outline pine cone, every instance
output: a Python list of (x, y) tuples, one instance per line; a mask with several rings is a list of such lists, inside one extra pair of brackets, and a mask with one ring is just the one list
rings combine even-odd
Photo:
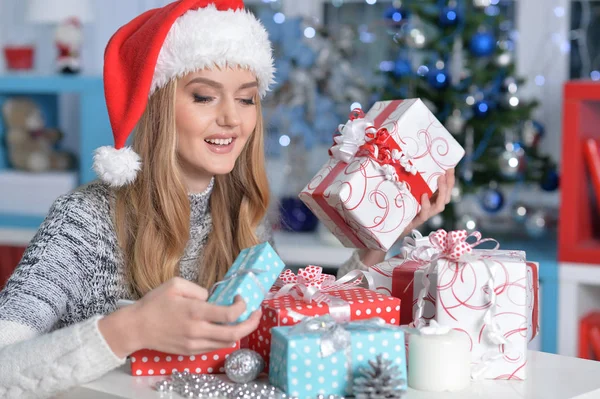
[(359, 369), (360, 376), (354, 379), (353, 393), (356, 399), (400, 399), (405, 392), (402, 388), (406, 381), (402, 378), (398, 377), (399, 371), (398, 366), (394, 365), (392, 361), (383, 359), (380, 353), (375, 360), (369, 360), (370, 369), (364, 368)]

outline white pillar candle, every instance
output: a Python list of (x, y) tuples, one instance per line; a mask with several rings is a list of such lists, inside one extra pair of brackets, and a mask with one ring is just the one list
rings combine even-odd
[(420, 334), (410, 334), (409, 339), (408, 383), (411, 388), (418, 390), (438, 392), (449, 391), (456, 391), (464, 389), (470, 384), (471, 353), (468, 339), (464, 334), (443, 327), (433, 326), (420, 329)]

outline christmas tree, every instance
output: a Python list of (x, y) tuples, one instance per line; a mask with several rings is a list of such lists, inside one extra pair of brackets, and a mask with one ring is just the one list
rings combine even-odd
[[(491, 216), (508, 206), (515, 207), (507, 199), (507, 188), (516, 184), (539, 184), (544, 190), (553, 191), (558, 187), (558, 177), (555, 163), (539, 151), (539, 143), (544, 133), (543, 125), (531, 118), (538, 103), (521, 98), (519, 88), (525, 82), (515, 74), (514, 41), (515, 33), (511, 21), (502, 15), (500, 0), (407, 0), (395, 2), (386, 12), (385, 19), (394, 40), (396, 59), (381, 66), (388, 79), (382, 99), (405, 98), (421, 98), (466, 150), (466, 155), (457, 169), (457, 186), (454, 193), (455, 203), (465, 193), (476, 193), (483, 209)], [(431, 221), (430, 228), (475, 228), (476, 223), (463, 214), (451, 203), (442, 216)], [(514, 222), (524, 222), (524, 208), (514, 210)]]

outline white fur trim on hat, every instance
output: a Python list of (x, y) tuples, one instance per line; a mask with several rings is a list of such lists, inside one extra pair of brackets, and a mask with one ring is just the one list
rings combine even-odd
[(95, 150), (93, 168), (100, 179), (114, 187), (118, 187), (126, 185), (134, 181), (141, 166), (141, 157), (130, 147), (125, 147), (118, 150), (110, 146), (103, 146)]
[(217, 10), (213, 3), (206, 7), (189, 11), (177, 19), (170, 29), (159, 54), (149, 95), (175, 78), (181, 77), (188, 73), (207, 68), (237, 66), (248, 69), (255, 73), (258, 81), (260, 97), (264, 97), (270, 84), (274, 82), (274, 63), (271, 46), (266, 30), (253, 14), (244, 9), (221, 11)]

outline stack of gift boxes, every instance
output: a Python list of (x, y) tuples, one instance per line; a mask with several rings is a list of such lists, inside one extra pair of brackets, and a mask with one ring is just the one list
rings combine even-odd
[[(462, 335), (468, 346), (473, 377), (509, 379), (525, 379), (526, 344), (537, 333), (537, 264), (527, 261), (524, 252), (474, 249), (484, 241), (476, 234), (438, 231), (425, 238), (416, 234), (406, 239), (402, 254), (364, 272), (355, 271), (338, 280), (324, 273), (319, 266), (308, 266), (295, 273), (289, 271), (268, 242), (243, 250), (223, 280), (213, 288), (209, 302), (230, 306), (237, 294), (247, 302), (247, 309), (237, 322), (247, 319), (253, 310), (263, 309), (260, 325), (242, 345), (259, 353), (267, 363), (270, 382), (295, 398), (314, 397), (320, 394), (352, 395), (353, 379), (378, 355), (398, 366), (401, 389), (406, 389), (408, 379), (405, 333), (418, 335), (432, 320)], [(420, 100), (378, 102), (366, 115), (359, 110), (353, 111), (349, 121), (340, 127), (328, 161), (299, 196), (346, 247), (389, 250), (419, 211), (422, 194), (430, 196), (437, 191), (437, 178), (458, 163), (464, 154), (463, 150)], [(137, 375), (170, 374), (173, 370), (203, 373), (222, 373), (225, 359), (239, 347), (238, 342), (235, 347), (218, 352), (188, 357), (145, 351), (132, 355), (132, 372)]]

